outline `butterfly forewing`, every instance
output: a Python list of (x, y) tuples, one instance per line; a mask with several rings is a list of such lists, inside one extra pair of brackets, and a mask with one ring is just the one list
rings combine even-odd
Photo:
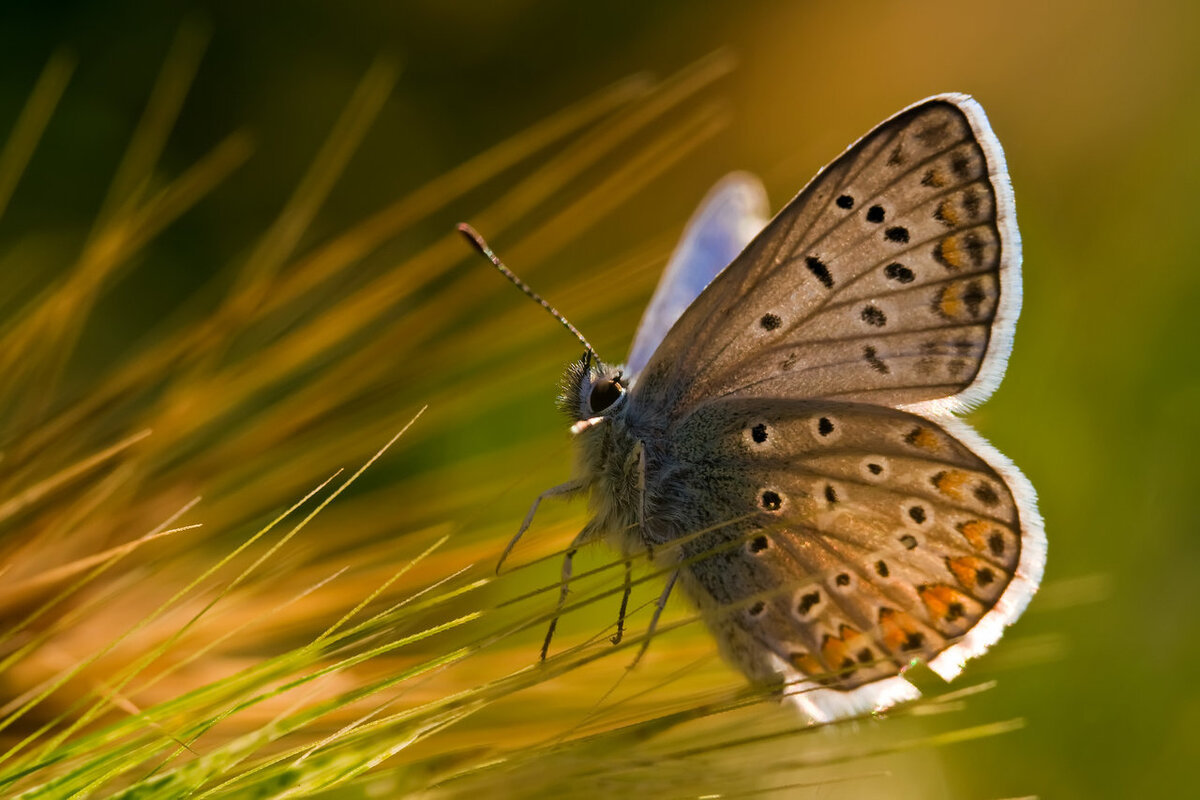
[[(860, 404), (817, 401), (732, 398), (700, 405), (681, 420), (674, 434), (673, 470), (649, 472), (661, 477), (647, 485), (648, 518), (655, 520), (654, 537), (679, 542), (689, 588), (705, 610), (729, 656), (749, 674), (765, 680), (781, 663), (822, 684), (847, 691), (896, 674), (914, 657), (933, 658), (969, 631), (995, 604), (1017, 572), (1021, 551), (1021, 512), (1003, 476), (935, 422), (903, 411)], [(680, 507), (677, 496), (705, 495), (706, 503)]]
[(976, 103), (960, 95), (924, 101), (879, 126), (823, 171), (792, 200), (687, 310), (660, 346), (634, 391), (672, 417), (696, 403), (722, 396), (824, 397), (896, 405), (953, 397), (987, 376), (990, 385), (999, 377), (980, 373), (1003, 370), (1009, 332), (1019, 300), (1019, 249), (1002, 155)]

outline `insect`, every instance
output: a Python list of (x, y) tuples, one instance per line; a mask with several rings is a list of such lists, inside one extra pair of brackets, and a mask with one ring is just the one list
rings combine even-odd
[(737, 173), (718, 184), (693, 218), (639, 326), (627, 364), (606, 366), (573, 327), (588, 352), (567, 370), (560, 404), (573, 421), (579, 454), (576, 477), (539, 495), (505, 556), (529, 525), (542, 498), (588, 495), (591, 515), (563, 562), (563, 602), (576, 547), (605, 538), (627, 555), (646, 552), (670, 573), (649, 631), (677, 582), (698, 607), (725, 657), (752, 681), (774, 685), (815, 722), (876, 710), (919, 696), (903, 671), (918, 659), (949, 681), (1020, 615), (1041, 582), (1046, 546), (1033, 488), (1017, 468), (956, 416), (989, 397), (1003, 376), (1021, 301), (1019, 236), (1005, 158), (981, 106), (964, 94), (926, 98), (882, 123), (823, 170), (764, 227), (765, 198), (755, 179)]

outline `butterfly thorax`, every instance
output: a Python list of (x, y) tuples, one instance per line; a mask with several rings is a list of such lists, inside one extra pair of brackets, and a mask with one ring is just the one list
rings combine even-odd
[(588, 494), (592, 518), (587, 525), (586, 538), (604, 538), (626, 553), (640, 552), (647, 544), (644, 533), (646, 472), (650, 462), (658, 460), (658, 454), (647, 450), (646, 441), (661, 441), (649, 423), (629, 402), (628, 383), (619, 369), (601, 364), (589, 364), (586, 355), (584, 360), (572, 363), (564, 376), (560, 406), (575, 423), (577, 446), (576, 476)]

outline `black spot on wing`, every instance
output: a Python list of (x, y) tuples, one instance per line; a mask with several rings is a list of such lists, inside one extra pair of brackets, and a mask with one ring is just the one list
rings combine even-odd
[(833, 278), (827, 266), (818, 258), (814, 256), (808, 256), (805, 263), (809, 271), (827, 288), (832, 288), (834, 284)]
[(862, 310), (860, 316), (862, 321), (867, 324), (874, 327), (882, 327), (886, 325), (887, 319), (886, 314), (880, 309), (873, 305), (867, 305)]
[(974, 489), (973, 494), (978, 501), (983, 504), (990, 507), (994, 507), (999, 504), (1000, 499), (994, 488), (989, 483), (980, 482)]
[(967, 213), (970, 219), (975, 220), (978, 218), (981, 210), (982, 201), (979, 195), (974, 188), (968, 188), (964, 193), (962, 197), (963, 208)]
[(813, 591), (802, 595), (797, 606), (798, 612), (802, 615), (807, 615), (820, 601), (820, 595), (818, 591)]
[(896, 281), (902, 284), (910, 283), (915, 279), (915, 275), (911, 269), (899, 263), (890, 263), (884, 269), (884, 275), (890, 280)]
[(958, 152), (952, 157), (950, 166), (952, 171), (961, 179), (966, 179), (970, 177), (970, 159), (964, 152)]
[(986, 254), (986, 245), (976, 232), (972, 231), (964, 235), (965, 248), (973, 264), (978, 267), (983, 267)]
[(965, 288), (962, 299), (972, 317), (976, 319), (979, 315), (980, 307), (987, 298), (982, 286), (978, 281), (971, 281)]
[(881, 374), (886, 374), (890, 373), (890, 369), (887, 364), (878, 358), (876, 348), (870, 345), (866, 345), (863, 349), (863, 358), (873, 370)]

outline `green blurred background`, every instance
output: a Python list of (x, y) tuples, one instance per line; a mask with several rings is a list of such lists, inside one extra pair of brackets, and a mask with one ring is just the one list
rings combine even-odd
[[(969, 92), (983, 104), (1008, 155), (1024, 242), (1025, 303), (1007, 379), (971, 421), (1027, 473), (1040, 494), (1049, 542), (1045, 589), (1008, 637), (1026, 642), (1006, 664), (1003, 641), (990, 664), (1002, 683), (980, 700), (982, 716), (1025, 718), (1021, 731), (940, 749), (934, 757), (949, 797), (1077, 797), (1186, 796), (1196, 787), (1191, 760), (1200, 750), (1200, 625), (1200, 517), (1191, 495), (1200, 476), (1197, 226), (1191, 212), (1200, 189), (1200, 5), (1187, 2), (942, 3), (618, 2), (588, 5), (564, 2), (169, 3), (165, 2), (9, 3), (0, 14), (0, 124), (10, 126), (52, 50), (71, 46), (80, 63), (60, 109), (0, 225), (0, 267), (8, 274), (0, 311), (9, 311), (53, 277), (53, 270), (29, 273), (18, 245), (66, 255), (82, 243), (170, 42), (185, 18), (211, 25), (212, 40), (163, 158), (164, 168), (183, 169), (233, 128), (248, 128), (258, 147), (247, 165), (157, 240), (96, 309), (67, 378), (81, 388), (178, 310), (213, 291), (286, 199), (368, 65), (383, 52), (400, 65), (398, 85), (304, 240), (314, 242), (576, 100), (635, 72), (670, 73), (722, 47), (737, 57), (737, 67), (705, 95), (727, 113), (728, 126), (634, 199), (545, 258), (524, 259), (499, 235), (492, 244), (612, 358), (626, 349), (641, 307), (589, 300), (588, 275), (650, 237), (676, 234), (705, 189), (730, 168), (762, 174), (776, 208), (826, 162), (881, 119), (927, 94)], [(377, 489), (400, 475), (518, 448), (524, 460), (500, 477), (485, 509), (503, 527), (518, 521), (530, 496), (568, 475), (566, 432), (552, 405), (559, 370), (577, 347), (484, 267), (463, 259), (478, 275), (461, 311), (464, 326), (485, 314), (504, 313), (535, 333), (536, 347), (497, 348), (512, 374), (477, 386), (489, 415), (415, 435), (414, 444), (369, 478)], [(465, 211), (449, 208), (407, 231), (376, 254), (377, 269), (444, 235)], [(420, 385), (444, 380), (399, 364), (378, 392), (409, 410), (422, 402)], [(442, 492), (457, 492), (453, 468), (438, 472)], [(648, 298), (654, 277), (637, 275), (637, 292)], [(449, 505), (466, 518), (482, 510)]]

